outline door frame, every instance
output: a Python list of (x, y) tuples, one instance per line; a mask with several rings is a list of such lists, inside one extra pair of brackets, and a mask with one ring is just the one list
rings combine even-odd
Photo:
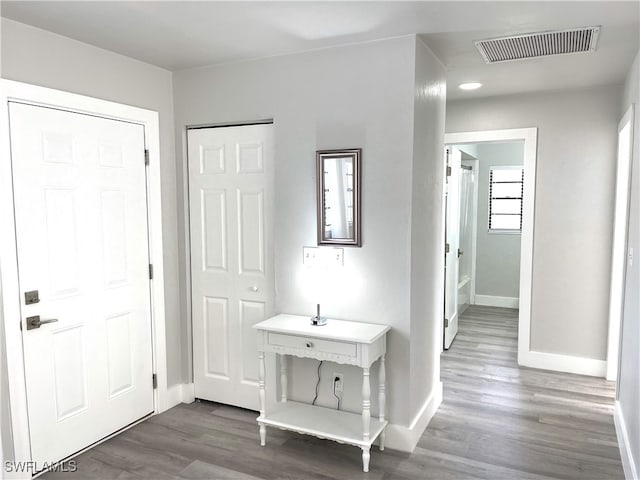
[(480, 131), (445, 133), (445, 145), (517, 141), (524, 141), (524, 164), (525, 172), (523, 210), (521, 241), (520, 268), (519, 316), (518, 329), (518, 364), (528, 366), (538, 366), (538, 362), (531, 356), (536, 354), (531, 351), (530, 342), (532, 282), (535, 203), (537, 147), (537, 128), (525, 128)]
[[(444, 281), (444, 306), (442, 328), (442, 341), (441, 352), (449, 350), (458, 331), (458, 326), (460, 313), (458, 301), (459, 285), (459, 256), (454, 258), (458, 260), (457, 275), (458, 280), (455, 284), (455, 293), (450, 292), (448, 274), (451, 269), (447, 264), (449, 255), (454, 256), (453, 252), (447, 251), (447, 247), (451, 247), (449, 235), (450, 211), (449, 212), (452, 198), (450, 186), (455, 184), (452, 163), (450, 160), (453, 154), (454, 145), (445, 144), (444, 149), (445, 154), (443, 196), (443, 214), (444, 236), (444, 273), (443, 277)], [(458, 213), (457, 230), (458, 244), (457, 248), (459, 252), (460, 228), (459, 230), (460, 196), (460, 172), (458, 171), (456, 180), (458, 184), (457, 196), (456, 200), (458, 204)], [(444, 323), (455, 323), (455, 332), (448, 347), (446, 346), (447, 342), (447, 328), (451, 328)], [(453, 294), (456, 298), (455, 305), (455, 315), (449, 316), (448, 307), (449, 296)], [(460, 154), (460, 168), (462, 164), (462, 151), (456, 148), (455, 150)], [(455, 318), (455, 322), (451, 321)]]
[[(627, 267), (627, 243), (630, 205), (634, 139), (634, 104), (632, 104), (622, 117), (617, 126), (617, 145), (619, 150), (619, 135), (625, 125), (629, 124), (630, 131), (628, 159), (621, 159), (616, 152), (616, 178), (613, 227), (609, 308), (608, 338), (607, 343), (606, 372), (606, 379), (610, 381), (617, 381), (619, 365), (620, 337), (625, 295), (625, 282)], [(626, 168), (623, 172), (619, 168), (626, 162)]]
[(157, 377), (157, 387), (154, 391), (154, 415), (170, 407), (167, 386), (163, 251), (159, 141), (159, 116), (157, 112), (76, 94), (9, 80), (0, 79), (0, 223), (10, 233), (0, 236), (0, 352), (5, 351), (8, 383), (10, 428), (11, 445), (4, 445), (13, 450), (12, 460), (31, 462), (30, 436), (29, 432), (26, 385), (21, 326), (21, 309), (15, 230), (13, 184), (10, 143), (9, 101), (91, 115), (139, 124), (144, 127), (145, 148), (149, 150), (149, 164), (147, 172), (147, 210), (149, 230), (149, 256), (154, 268), (151, 289), (152, 360), (153, 370)]

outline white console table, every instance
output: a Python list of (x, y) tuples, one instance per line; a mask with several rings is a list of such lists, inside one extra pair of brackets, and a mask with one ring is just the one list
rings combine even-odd
[[(281, 314), (254, 325), (258, 333), (260, 415), (257, 419), (262, 447), (266, 444), (266, 426), (276, 427), (356, 446), (362, 448), (363, 472), (369, 472), (370, 446), (380, 436), (380, 450), (384, 450), (385, 430), (388, 423), (385, 419), (386, 394), (385, 389), (386, 376), (385, 371), (386, 336), (390, 326), (329, 319), (325, 326), (311, 326), (309, 316)], [(287, 400), (287, 380), (286, 355), (290, 355), (358, 366), (363, 369), (362, 394), (362, 415), (358, 414)], [(274, 353), (282, 356), (280, 366), (281, 397), (273, 411), (266, 412), (265, 373), (265, 353)], [(379, 419), (371, 419), (371, 409), (370, 366), (380, 359), (379, 374)]]

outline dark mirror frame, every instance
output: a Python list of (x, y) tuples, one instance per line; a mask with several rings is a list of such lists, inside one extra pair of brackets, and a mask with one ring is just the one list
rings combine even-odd
[[(316, 153), (317, 173), (317, 231), (318, 245), (330, 245), (353, 246), (359, 247), (362, 245), (361, 232), (361, 163), (362, 149), (358, 148), (351, 149), (327, 150), (318, 150)], [(324, 160), (328, 158), (348, 158), (353, 158), (353, 238), (343, 238), (329, 239), (325, 238), (325, 219), (324, 196), (325, 187), (324, 176)]]

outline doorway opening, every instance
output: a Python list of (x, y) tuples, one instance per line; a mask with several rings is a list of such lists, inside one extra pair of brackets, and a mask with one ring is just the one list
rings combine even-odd
[(512, 332), (517, 332), (517, 356), (519, 365), (526, 364), (529, 352), (533, 226), (535, 187), (536, 129), (532, 128), (445, 134), (446, 149), (445, 228), (446, 241), (445, 292), (445, 307), (443, 327), (443, 350), (450, 348), (458, 332), (460, 315), (475, 315), (485, 319), (495, 315), (517, 319)]

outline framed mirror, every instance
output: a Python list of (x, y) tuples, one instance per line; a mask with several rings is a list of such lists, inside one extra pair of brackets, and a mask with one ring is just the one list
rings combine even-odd
[(344, 150), (329, 150), (317, 151), (317, 210), (318, 232), (318, 245), (342, 245), (361, 246), (360, 203), (361, 155), (361, 149), (346, 149)]

